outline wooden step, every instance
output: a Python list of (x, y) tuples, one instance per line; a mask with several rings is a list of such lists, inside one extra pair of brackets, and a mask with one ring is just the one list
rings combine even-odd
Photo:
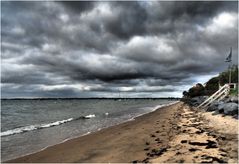
[(220, 100), (219, 101), (226, 97), (229, 93), (230, 91), (230, 86), (227, 84), (225, 84), (225, 85), (212, 95), (197, 107), (198, 108), (204, 108), (208, 106), (216, 100)]

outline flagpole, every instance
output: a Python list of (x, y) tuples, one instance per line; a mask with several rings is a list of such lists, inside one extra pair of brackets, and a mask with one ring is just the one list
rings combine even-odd
[(227, 57), (225, 62), (228, 62), (229, 64), (228, 68), (229, 70), (229, 81), (228, 82), (230, 86), (231, 82), (231, 68), (232, 58), (231, 60), (232, 56), (232, 47), (230, 48), (230, 52), (228, 56), (229, 57)]
[[(229, 68), (230, 70), (229, 70), (230, 72), (229, 72), (229, 85), (231, 84), (231, 64), (232, 64), (232, 59), (230, 60), (230, 62), (229, 62)], [(231, 52), (231, 55), (232, 55), (232, 47), (230, 47), (230, 52)], [(232, 57), (232, 56), (231, 56)]]
[(229, 62), (229, 86), (231, 83), (231, 62)]

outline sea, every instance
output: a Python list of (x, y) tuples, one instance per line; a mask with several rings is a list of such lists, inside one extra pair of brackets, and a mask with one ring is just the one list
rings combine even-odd
[(176, 103), (176, 100), (164, 99), (23, 99), (17, 100), (10, 99), (8, 100), (1, 100), (1, 160), (4, 161), (42, 150), (50, 146), (67, 141), (67, 140), (91, 133), (115, 125), (132, 120), (136, 117), (153, 111), (161, 107)]

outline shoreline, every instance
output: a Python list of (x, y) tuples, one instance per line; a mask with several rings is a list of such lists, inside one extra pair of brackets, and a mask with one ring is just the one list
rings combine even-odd
[(194, 108), (187, 105), (181, 102), (164, 107), (137, 117), (129, 121), (113, 126), (79, 137), (77, 137), (47, 148), (41, 151), (4, 162), (17, 163), (70, 163), (74, 162), (79, 163), (146, 163), (183, 163), (181, 162), (192, 163), (216, 162), (223, 163), (236, 163), (238, 160), (238, 120), (228, 116), (217, 115)]
[(110, 126), (105, 127), (97, 129), (98, 130), (92, 131), (90, 133), (90, 131), (80, 135), (69, 138), (66, 139), (60, 142), (55, 144), (49, 145), (41, 149), (28, 153), (23, 155), (17, 156), (13, 158), (5, 160), (3, 161), (9, 161), (11, 160), (20, 158), (26, 156), (40, 152), (50, 147), (60, 144), (64, 143), (70, 140), (78, 138), (84, 136), (89, 135), (93, 133), (95, 133), (104, 129), (111, 128), (109, 127), (117, 126), (124, 123), (128, 122), (133, 121), (137, 118), (150, 113), (155, 112), (155, 111), (165, 107), (173, 105), (180, 102), (181, 101), (173, 101), (175, 102), (171, 102), (167, 104), (163, 104), (155, 106), (152, 110), (153, 111), (148, 111), (145, 113), (140, 114), (131, 118), (127, 120), (125, 120), (123, 121)]
[[(142, 120), (149, 115), (154, 115), (152, 114), (158, 111), (163, 109), (164, 110), (165, 108), (169, 108), (176, 105), (180, 103), (181, 102), (177, 101), (172, 103), (171, 103), (160, 106), (154, 110), (137, 116), (133, 118), (117, 124), (115, 125), (104, 128), (101, 129), (96, 131), (84, 134), (83, 135), (68, 139), (65, 140), (57, 144), (48, 146), (38, 151), (27, 154), (16, 158), (4, 161), (5, 162), (19, 162), (23, 159), (30, 157), (28, 156), (33, 156), (45, 151), (48, 151), (48, 149), (53, 149), (51, 148), (57, 147), (60, 145), (64, 145), (69, 143), (67, 142), (72, 142), (81, 138), (87, 138), (87, 137), (92, 135), (96, 135), (105, 131), (111, 131), (111, 129), (117, 129), (118, 126), (124, 126), (124, 124), (134, 124), (135, 121)], [(24, 162), (28, 162), (26, 161), (24, 160)], [(38, 162), (40, 161), (35, 161)], [(52, 162), (54, 162), (53, 160)], [(129, 160), (128, 162), (130, 162)]]

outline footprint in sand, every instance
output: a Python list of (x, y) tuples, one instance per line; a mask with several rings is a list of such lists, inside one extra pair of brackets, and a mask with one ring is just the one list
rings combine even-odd
[(195, 146), (206, 146), (206, 149), (214, 148), (218, 148), (217, 143), (215, 141), (207, 140), (207, 142), (197, 142), (189, 141), (189, 144)]
[(143, 150), (146, 151), (147, 151), (151, 148), (149, 147), (148, 147)]
[(160, 141), (160, 139), (158, 138), (156, 138), (155, 141)]
[(189, 151), (191, 152), (200, 151), (201, 149), (194, 148), (190, 148)]
[(187, 143), (187, 140), (181, 140), (181, 143)]
[(153, 134), (149, 135), (152, 137), (157, 137)]

